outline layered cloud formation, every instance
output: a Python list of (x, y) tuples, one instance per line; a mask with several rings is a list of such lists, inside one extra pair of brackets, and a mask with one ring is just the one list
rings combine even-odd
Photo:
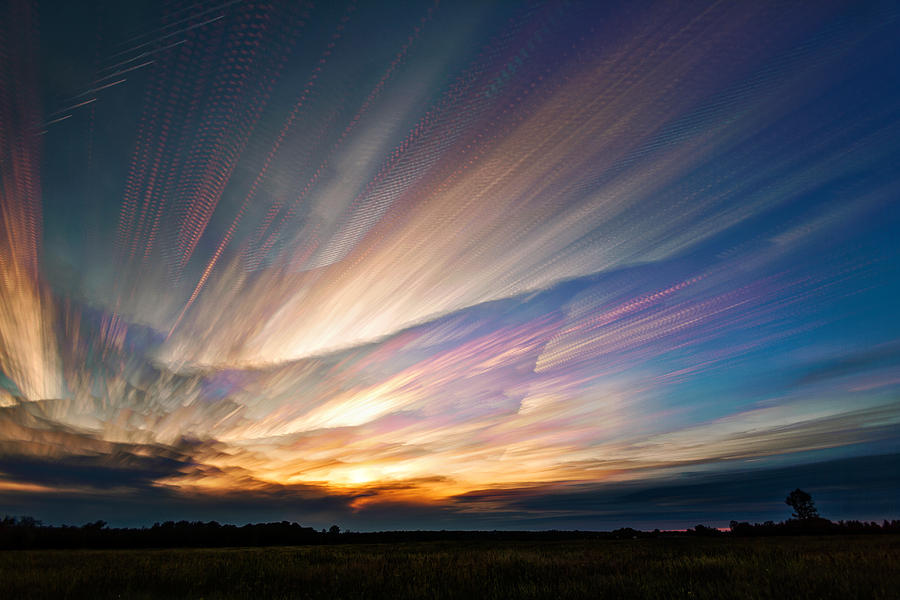
[(549, 4), (257, 5), (188, 4), (156, 15), (91, 9), (67, 15), (12, 2), (9, 17), (43, 26), (3, 29), (0, 95), (2, 227), (0, 241), (0, 497), (8, 506), (44, 506), (49, 518), (62, 519), (52, 496), (104, 507), (131, 521), (210, 511), (228, 521), (247, 515), (409, 526), (434, 525), (595, 526), (625, 518), (678, 524), (697, 517), (688, 496), (748, 477), (771, 481), (775, 507), (789, 473), (811, 477), (837, 508), (853, 515), (878, 516), (848, 505), (863, 485), (898, 486), (895, 473), (870, 462), (868, 475), (816, 470), (817, 461), (892, 461), (900, 436), (900, 323), (894, 306), (898, 290), (898, 77), (873, 58), (896, 55), (897, 12), (835, 4), (812, 7)]

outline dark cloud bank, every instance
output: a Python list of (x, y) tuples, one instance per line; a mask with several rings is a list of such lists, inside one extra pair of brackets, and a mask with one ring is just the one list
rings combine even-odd
[(223, 495), (180, 495), (176, 489), (156, 486), (151, 480), (171, 468), (175, 460), (154, 458), (126, 469), (95, 463), (85, 457), (55, 461), (6, 456), (0, 462), (0, 471), (18, 480), (69, 489), (59, 492), (3, 491), (0, 495), (0, 512), (31, 515), (46, 522), (78, 524), (102, 518), (115, 526), (140, 526), (168, 520), (212, 520), (234, 523), (289, 520), (319, 528), (333, 523), (356, 530), (419, 529), (611, 529), (628, 526), (644, 529), (689, 527), (699, 523), (725, 527), (731, 519), (757, 521), (786, 519), (791, 510), (782, 503), (787, 492), (799, 486), (813, 494), (822, 515), (833, 520), (844, 519), (879, 520), (900, 517), (900, 453), (838, 459), (787, 467), (682, 475), (677, 478), (638, 482), (572, 486), (550, 489), (543, 487), (478, 491), (461, 495), (441, 504), (374, 503), (353, 509), (361, 494), (334, 495), (312, 486), (274, 486)]

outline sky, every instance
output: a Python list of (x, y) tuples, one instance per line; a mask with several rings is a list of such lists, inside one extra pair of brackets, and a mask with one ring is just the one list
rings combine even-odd
[(48, 523), (134, 525), (181, 519), (238, 523), (281, 520), (349, 529), (549, 529), (676, 528), (789, 518), (783, 498), (797, 486), (811, 493), (822, 515), (835, 520), (900, 518), (900, 126), (900, 6), (892, 2), (280, 2), (238, 0), (91, 2), (8, 0), (0, 12), (0, 514), (28, 514)]

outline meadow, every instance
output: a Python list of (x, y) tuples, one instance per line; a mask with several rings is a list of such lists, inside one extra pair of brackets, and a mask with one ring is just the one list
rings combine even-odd
[(552, 598), (689, 598), (896, 599), (900, 590), (900, 535), (749, 538), (684, 538), (526, 542), (470, 541), (385, 544), (344, 544), (298, 547), (121, 550), (21, 550), (0, 552), (0, 597), (12, 599), (43, 598), (81, 598), (304, 599), (381, 598), (385, 599)]

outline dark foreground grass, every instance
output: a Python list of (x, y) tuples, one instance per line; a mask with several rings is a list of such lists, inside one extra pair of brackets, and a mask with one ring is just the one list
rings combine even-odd
[(323, 598), (443, 599), (448, 598), (688, 598), (897, 599), (900, 593), (900, 536), (833, 537), (804, 538), (603, 540), (559, 542), (476, 542), (383, 544), (261, 548), (151, 550), (0, 551), (0, 598), (195, 598), (214, 599)]

